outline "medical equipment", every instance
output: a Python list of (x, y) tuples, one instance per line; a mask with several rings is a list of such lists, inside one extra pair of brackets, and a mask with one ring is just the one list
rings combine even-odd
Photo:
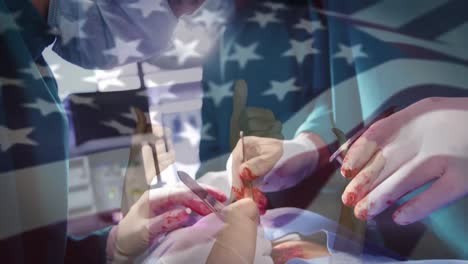
[(361, 129), (355, 134), (350, 138), (343, 143), (342, 142), (341, 140), (346, 138), (345, 134), (340, 130), (336, 128), (332, 128), (332, 132), (335, 134), (338, 139), (338, 140), (341, 145), (338, 149), (338, 150), (333, 153), (330, 157), (329, 160), (330, 163), (334, 161), (336, 159), (339, 164), (341, 165), (343, 164), (343, 160), (342, 156), (345, 156), (346, 152), (353, 143), (367, 130), (367, 127), (365, 127)]
[(177, 171), (178, 176), (181, 181), (198, 197), (199, 197), (202, 202), (214, 213), (220, 212), (225, 206), (225, 205), (220, 202), (211, 195), (201, 186), (190, 176), (186, 173), (182, 171)]
[[(380, 120), (385, 118), (389, 116), (395, 112), (395, 107), (391, 107), (385, 111), (381, 114), (369, 125), (362, 128), (351, 137), (347, 141), (346, 136), (343, 131), (337, 128), (332, 128), (332, 132), (334, 133), (338, 140), (340, 147), (330, 156), (329, 161), (331, 163), (336, 159), (342, 166), (343, 162), (343, 157), (345, 156), (346, 152), (350, 147), (359, 137), (363, 135), (366, 130), (373, 124)], [(344, 143), (342, 141), (346, 140)]]

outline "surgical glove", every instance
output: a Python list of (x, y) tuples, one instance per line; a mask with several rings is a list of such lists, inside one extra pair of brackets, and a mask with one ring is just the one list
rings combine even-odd
[[(132, 207), (119, 224), (112, 229), (108, 239), (107, 255), (110, 262), (117, 263), (122, 263), (131, 262), (137, 257), (146, 251), (153, 241), (157, 241), (168, 232), (179, 228), (187, 224), (191, 210), (203, 216), (207, 215), (211, 213), (210, 209), (196, 196), (190, 190), (181, 184), (177, 185), (153, 189), (146, 191)], [(225, 201), (226, 197), (222, 192), (208, 186), (203, 185), (206, 190), (214, 197), (221, 202)]]
[(375, 216), (383, 211), (406, 194), (432, 181), (432, 185), (426, 190), (411, 199), (396, 210), (393, 215), (393, 219), (397, 224), (404, 225), (409, 224), (424, 218), (434, 211), (466, 195), (468, 191), (467, 173), (468, 169), (468, 106), (468, 98), (429, 98), (420, 101), (372, 125), (351, 147), (345, 157), (341, 171), (344, 176), (353, 179), (346, 188), (342, 196), (344, 204), (355, 207), (354, 212), (357, 217), (364, 220)]
[(217, 235), (216, 239), (207, 261), (206, 264), (217, 263), (258, 263), (260, 264), (273, 263), (271, 256), (271, 242), (267, 240), (263, 237), (263, 229), (258, 226), (259, 220), (259, 212), (254, 202), (250, 199), (241, 199), (223, 210), (222, 214), (224, 222), (224, 226)]
[(255, 204), (249, 199), (245, 199), (229, 205), (217, 214), (211, 214), (204, 217), (193, 225), (173, 231), (159, 244), (154, 248), (149, 257), (144, 260), (144, 263), (190, 263), (195, 264), (218, 263), (244, 263), (252, 260), (252, 256), (255, 251), (255, 259), (253, 263), (258, 264), (273, 264), (271, 256), (272, 245), (270, 241), (264, 238), (262, 226), (258, 226), (258, 210), (255, 208)]
[[(292, 140), (281, 140), (268, 138), (252, 137), (244, 137), (245, 150), (242, 149), (242, 142), (239, 141), (228, 160), (226, 169), (229, 175), (232, 179), (232, 191), (237, 199), (245, 197), (246, 186), (243, 185), (243, 181), (253, 182), (255, 189), (264, 192), (271, 192), (283, 190), (294, 186), (300, 182), (314, 171), (318, 162), (319, 156), (317, 147), (307, 134), (301, 134)], [(261, 207), (267, 205), (258, 204)]]

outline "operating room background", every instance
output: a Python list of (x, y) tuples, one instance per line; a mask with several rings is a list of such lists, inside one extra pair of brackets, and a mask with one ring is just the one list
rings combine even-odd
[(206, 32), (200, 27), (192, 27), (189, 31), (184, 23), (180, 23), (173, 38), (182, 46), (173, 46), (161, 57), (108, 70), (86, 70), (73, 65), (63, 60), (49, 49), (45, 51), (44, 56), (50, 65), (52, 73), (58, 81), (60, 96), (64, 103), (69, 121), (70, 144), (69, 203), (69, 233), (78, 235), (99, 229), (119, 220), (123, 178), (127, 167), (129, 152), (129, 136), (134, 133), (136, 122), (136, 115), (132, 107), (136, 107), (144, 111), (150, 121), (160, 123), (172, 131), (172, 139), (176, 155), (176, 166), (192, 175), (196, 172), (199, 166), (198, 148), (201, 137), (210, 137), (203, 133), (201, 118), (202, 91), (201, 87), (202, 69), (200, 65), (200, 59), (210, 46)]
[[(160, 112), (158, 117), (175, 132), (173, 140), (176, 145), (176, 155), (179, 165), (198, 166), (198, 142), (200, 138), (215, 138), (214, 142), (222, 141), (222, 137), (206, 134), (207, 129), (200, 126), (199, 106), (201, 69), (191, 60), (198, 56), (189, 52), (195, 42), (189, 39), (184, 42), (187, 48), (180, 58), (191, 57), (183, 67), (163, 67), (153, 60), (107, 71), (83, 71), (46, 56), (59, 78), (59, 85), (69, 113), (72, 137), (71, 150), (73, 158), (70, 162), (70, 233), (80, 234), (103, 227), (118, 219), (117, 211), (120, 205), (121, 182), (128, 156), (128, 151), (123, 144), (122, 135), (130, 135), (133, 123), (129, 105), (155, 105), (166, 110)], [(340, 26), (325, 28), (337, 30), (333, 44), (334, 52), (322, 52), (336, 67), (332, 68), (337, 85), (329, 91), (337, 95), (335, 115), (340, 118), (339, 127), (349, 132), (362, 112), (367, 111), (365, 117), (373, 111), (380, 112), (380, 108), (364, 109), (355, 95), (379, 92), (391, 91), (395, 88), (406, 88), (406, 92), (398, 93), (382, 107), (392, 106), (392, 100), (402, 106), (421, 99), (411, 96), (440, 96), (445, 94), (458, 95), (449, 86), (457, 78), (438, 78), (434, 83), (444, 82), (445, 85), (429, 85), (427, 77), (423, 69), (418, 72), (412, 62), (419, 67), (432, 62), (425, 57), (428, 49), (442, 54), (438, 59), (454, 54), (466, 58), (465, 45), (453, 46), (452, 42), (466, 31), (466, 22), (454, 29), (455, 34), (434, 35), (432, 39), (418, 35), (394, 35), (396, 29), (412, 31), (419, 27), (404, 27), (409, 23), (418, 23), (420, 13), (402, 12), (398, 5), (405, 1), (381, 1), (381, 4), (360, 3), (364, 6), (343, 3), (354, 8), (348, 12), (350, 17), (367, 23), (350, 24), (353, 33), (368, 40), (362, 44), (360, 38), (345, 39), (351, 34), (339, 34)], [(334, 220), (339, 219), (341, 206), (340, 190), (347, 182), (335, 172), (327, 177), (317, 177), (324, 180), (319, 184), (312, 177), (305, 183), (277, 195), (277, 199), (270, 199), (271, 205), (277, 207), (296, 205), (301, 202), (300, 207), (319, 213)], [(452, 256), (438, 243), (433, 242), (438, 240), (422, 223), (402, 228), (384, 219), (390, 219), (392, 208), (376, 220), (366, 223), (370, 229), (376, 229), (378, 224), (386, 233), (389, 240), (384, 242), (403, 255), (414, 257), (433, 257)], [(288, 118), (283, 133), (286, 138), (291, 138), (297, 128), (314, 109), (311, 103)], [(345, 38), (342, 43), (356, 44), (356, 48), (363, 48), (366, 55), (361, 55), (361, 60), (354, 64), (347, 62), (338, 49), (342, 49), (341, 38)], [(461, 1), (431, 1), (423, 7), (414, 9), (431, 18), (446, 9), (437, 7), (446, 3), (452, 10)], [(213, 152), (208, 153), (218, 157), (213, 161), (205, 162), (202, 172), (223, 169), (230, 150), (226, 149), (222, 154)], [(241, 76), (251, 84), (261, 79), (259, 73), (250, 67)], [(400, 57), (386, 57), (391, 53), (381, 52), (380, 47), (391, 48), (405, 59), (414, 57), (418, 60), (401, 61)], [(342, 80), (339, 73), (349, 72), (356, 68), (365, 73), (355, 77), (356, 72)], [(417, 83), (412, 83), (413, 78), (396, 78), (391, 75), (402, 71), (417, 79)], [(391, 30), (368, 28), (373, 23), (390, 25)], [(287, 36), (292, 31), (297, 32), (296, 24), (299, 17), (291, 17), (291, 31), (286, 30)], [(388, 77), (373, 78), (373, 69), (383, 69), (379, 65), (389, 67), (378, 73)], [(322, 39), (317, 34), (329, 35), (326, 30), (315, 31), (315, 45)], [(259, 66), (280, 67), (284, 64), (268, 64), (265, 58)], [(179, 62), (178, 57), (170, 56), (161, 60)], [(224, 115), (229, 112), (217, 109), (209, 113)], [(137, 95), (141, 92), (148, 93), (150, 101)], [(300, 78), (291, 66), (291, 78)], [(283, 38), (286, 46), (281, 51), (289, 49), (289, 39)], [(391, 12), (392, 16), (381, 16), (381, 11)], [(194, 106), (184, 111), (176, 110), (190, 105)], [(326, 75), (312, 74), (313, 80)], [(223, 128), (228, 130), (228, 126), (214, 125), (216, 129)], [(273, 23), (280, 29), (289, 25)], [(288, 56), (287, 60), (281, 56), (285, 61), (295, 60), (295, 56)], [(251, 41), (257, 41), (258, 34), (253, 34)], [(327, 19), (337, 22), (332, 13)], [(267, 84), (272, 80), (270, 75), (264, 79)], [(260, 45), (262, 54), (269, 51)], [(254, 72), (250, 81), (246, 75)], [(317, 191), (312, 196), (311, 185)], [(276, 107), (279, 111), (284, 112), (284, 107)], [(433, 7), (439, 12), (429, 12)], [(259, 98), (251, 93), (249, 98)], [(229, 71), (235, 78), (236, 71)], [(309, 33), (301, 29), (300, 34)], [(184, 36), (192, 32), (185, 30)], [(265, 57), (272, 60), (278, 57)], [(56, 62), (61, 66), (57, 70)], [(251, 85), (259, 89), (264, 87)], [(373, 100), (371, 106), (378, 103)], [(354, 65), (367, 66), (360, 68)], [(355, 60), (356, 55), (349, 58)], [(230, 66), (238, 66), (232, 62)], [(147, 89), (140, 89), (144, 85)]]

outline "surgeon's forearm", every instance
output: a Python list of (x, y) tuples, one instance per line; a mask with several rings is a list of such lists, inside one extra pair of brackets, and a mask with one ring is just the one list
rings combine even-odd
[(47, 19), (48, 12), (49, 6), (49, 0), (31, 0), (34, 7), (36, 8), (40, 15), (46, 19)]

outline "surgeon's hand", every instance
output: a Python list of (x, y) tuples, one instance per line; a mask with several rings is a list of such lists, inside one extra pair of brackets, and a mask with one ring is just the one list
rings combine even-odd
[[(137, 120), (136, 134), (133, 139), (129, 165), (125, 178), (122, 205), (123, 218), (118, 225), (113, 228), (108, 238), (107, 255), (109, 262), (118, 263), (126, 263), (131, 262), (145, 251), (155, 241), (166, 234), (187, 224), (188, 217), (191, 211), (203, 216), (210, 214), (210, 209), (184, 185), (171, 185), (150, 189), (150, 183), (162, 171), (175, 161), (169, 134), (159, 126), (149, 127), (144, 114), (136, 108)], [(222, 191), (203, 185), (211, 195), (221, 202), (225, 201), (226, 197)], [(168, 152), (162, 139), (163, 131), (167, 137), (169, 150)]]
[[(137, 257), (147, 250), (153, 241), (157, 241), (165, 234), (186, 225), (191, 211), (195, 212), (203, 216), (207, 215), (211, 213), (210, 209), (196, 196), (187, 188), (182, 185), (147, 190), (131, 208), (119, 224), (112, 229), (108, 239), (107, 254), (109, 260), (114, 263), (124, 263), (131, 262)], [(226, 197), (222, 192), (211, 187), (203, 185), (206, 190), (214, 197), (221, 202), (225, 201)]]
[(247, 83), (243, 80), (235, 81), (233, 99), (233, 109), (230, 121), (230, 143), (232, 150), (236, 145), (241, 131), (243, 131), (245, 136), (253, 136), (271, 138), (283, 139), (282, 132), (282, 125), (280, 121), (276, 119), (275, 115), (271, 110), (262, 108), (252, 107), (247, 107), (248, 88)]
[(233, 263), (254, 263), (256, 253), (257, 237), (257, 224), (259, 220), (259, 213), (256, 204), (250, 199), (242, 199), (227, 207), (221, 212), (225, 225), (223, 229), (217, 234), (215, 243), (213, 247), (206, 263), (209, 264), (222, 263), (226, 264)]
[(427, 216), (432, 212), (452, 202), (465, 196), (468, 192), (468, 121), (468, 98), (429, 98), (420, 101), (372, 125), (351, 147), (345, 157), (341, 171), (344, 176), (352, 180), (343, 193), (342, 200), (346, 205), (355, 206), (355, 215), (362, 220), (374, 217), (403, 196), (429, 182), (433, 181), (432, 185), (426, 190), (398, 208), (393, 214), (393, 218), (396, 223), (402, 225), (410, 224)]
[(221, 263), (225, 264), (232, 263), (252, 263), (253, 254), (255, 254), (254, 264), (273, 264), (271, 256), (272, 243), (264, 237), (262, 227), (258, 226), (258, 210), (254, 202), (250, 199), (243, 199), (225, 207), (222, 211), (216, 214), (211, 214), (201, 219), (196, 223), (188, 227), (180, 229), (170, 233), (152, 252), (150, 258), (146, 258), (146, 262), (151, 263), (155, 262), (160, 263), (192, 263), (196, 264), (200, 263), (217, 264)]
[[(143, 112), (137, 108), (133, 108), (137, 118), (135, 133), (132, 138), (132, 145), (130, 150), (129, 161), (124, 180), (122, 200), (122, 212), (125, 216), (129, 209), (141, 196), (148, 189), (154, 177), (161, 176), (161, 172), (175, 162), (175, 154), (172, 141), (172, 135), (170, 130), (157, 124), (150, 125)], [(162, 139), (166, 137), (166, 142)]]
[[(262, 192), (271, 192), (283, 190), (296, 185), (315, 170), (319, 160), (319, 154), (317, 144), (318, 137), (306, 133), (298, 135), (294, 140), (281, 140), (268, 138), (254, 137), (244, 137), (245, 150), (242, 149), (242, 141), (238, 142), (229, 159), (226, 166), (232, 180), (232, 191), (236, 199), (244, 198), (250, 189), (242, 182), (253, 182), (254, 186), (254, 195), (259, 192), (259, 198)], [(255, 200), (259, 205), (261, 212), (266, 208), (266, 199), (257, 199), (255, 196)], [(245, 160), (243, 163), (243, 156), (245, 153)]]

